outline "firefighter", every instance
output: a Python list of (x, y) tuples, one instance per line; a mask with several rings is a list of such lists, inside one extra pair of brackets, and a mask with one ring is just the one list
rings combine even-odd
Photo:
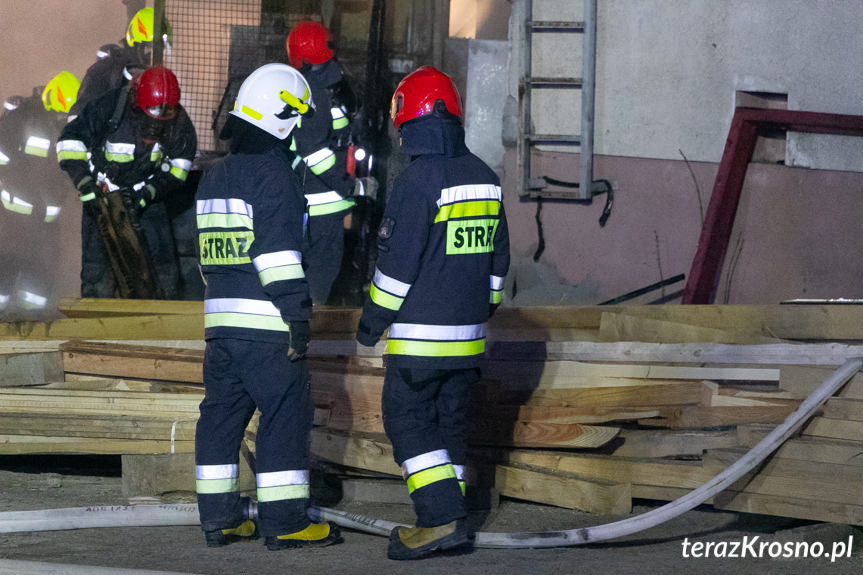
[[(266, 64), (255, 71), (243, 82), (221, 137), (230, 140), (230, 154), (207, 169), (196, 193), (200, 264), (206, 281), (204, 382), (206, 390), (196, 431), (196, 480), (201, 523), (208, 546), (216, 547), (256, 536), (258, 529), (269, 550), (307, 546), (324, 546), (342, 541), (336, 525), (311, 523), (306, 513), (309, 505), (309, 435), (313, 421), (309, 377), (304, 357), (310, 337), (309, 323), (312, 307), (301, 259), (305, 201), (295, 176), (289, 172), (292, 157), (279, 142), (287, 138), (301, 116), (306, 118), (314, 108), (308, 85), (298, 72), (286, 64)], [(244, 516), (238, 485), (238, 453), (245, 429), (257, 407), (261, 413), (256, 442), (257, 501), (259, 525)]]
[(76, 100), (80, 83), (73, 74), (63, 70), (52, 78), (44, 88), (37, 88), (29, 98), (15, 97), (4, 103), (4, 110), (0, 123), (0, 232), (0, 315), (3, 321), (47, 319), (57, 318), (58, 290), (58, 253), (60, 249), (60, 216), (66, 217), (69, 211), (66, 196), (67, 180), (56, 164), (54, 146), (66, 122), (66, 117)]
[(88, 104), (77, 117), (64, 128), (57, 146), (57, 154), (61, 167), (71, 179), (83, 204), (81, 296), (107, 298), (114, 294), (107, 253), (97, 228), (98, 204), (106, 194), (120, 193), (133, 220), (139, 220), (143, 242), (153, 264), (159, 287), (157, 298), (177, 299), (179, 273), (170, 223), (163, 200), (186, 181), (197, 147), (195, 128), (180, 103), (180, 89), (175, 75), (165, 67), (149, 68), (123, 87), (112, 91)]
[[(120, 88), (137, 75), (143, 72), (149, 65), (151, 59), (154, 36), (154, 8), (146, 7), (137, 11), (129, 23), (124, 39), (119, 44), (108, 44), (100, 47), (97, 53), (97, 61), (90, 66), (83, 77), (77, 103), (71, 111), (70, 120), (78, 115), (89, 102), (113, 90)], [(167, 45), (170, 37), (170, 25), (164, 20), (164, 28), (166, 32), (161, 40)]]
[(469, 387), (479, 380), (479, 361), (484, 353), (486, 322), (500, 303), (504, 278), (509, 266), (508, 232), (499, 181), (495, 173), (465, 146), (461, 99), (449, 76), (426, 65), (402, 79), (393, 96), (391, 110), (393, 124), (400, 134), (402, 151), (413, 160), (395, 180), (378, 232), (378, 259), (373, 281), (358, 327), (357, 341), (372, 347), (388, 327), (386, 372), (382, 401), (384, 427), (411, 494), (417, 518), (415, 528), (395, 527), (390, 536), (389, 559), (417, 559), (440, 550), (472, 545), (473, 534), (465, 522), (467, 511), (464, 499), (465, 431)]
[(290, 32), (286, 42), (289, 64), (301, 72), (309, 83), (318, 112), (313, 117), (301, 119), (287, 144), (298, 156), (295, 166), (308, 203), (308, 222), (304, 257), (311, 296), (316, 305), (326, 304), (333, 284), (339, 274), (343, 255), (346, 218), (355, 204), (353, 196), (356, 187), (364, 185), (347, 172), (348, 150), (351, 137), (350, 120), (355, 110), (355, 97), (333, 53), (328, 30), (317, 22), (305, 21), (299, 23)]

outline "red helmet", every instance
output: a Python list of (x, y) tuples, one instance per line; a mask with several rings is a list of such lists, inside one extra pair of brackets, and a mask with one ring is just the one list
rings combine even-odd
[(286, 41), (286, 48), (290, 65), (297, 69), (301, 68), (305, 61), (313, 65), (321, 64), (333, 58), (333, 51), (329, 45), (330, 41), (329, 31), (318, 22), (310, 21), (304, 21), (299, 23), (291, 30)]
[(430, 66), (423, 66), (404, 78), (397, 87), (393, 95), (390, 114), (395, 128), (399, 129), (404, 122), (433, 112), (435, 104), (438, 100), (442, 101), (448, 112), (458, 117), (463, 123), (463, 111), (460, 96), (457, 89), (449, 76)]
[(180, 97), (180, 89), (176, 76), (169, 69), (159, 66), (154, 66), (146, 70), (136, 79), (135, 90), (135, 104), (147, 115), (157, 119), (170, 119), (176, 115)]

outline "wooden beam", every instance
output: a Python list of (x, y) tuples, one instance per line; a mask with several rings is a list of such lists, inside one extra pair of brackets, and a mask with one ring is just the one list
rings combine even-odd
[(746, 406), (689, 406), (659, 407), (659, 417), (637, 420), (640, 425), (655, 427), (668, 427), (674, 429), (690, 429), (724, 427), (750, 423), (781, 423), (795, 409), (795, 405), (775, 405), (762, 407)]
[(487, 346), (486, 359), (504, 362), (536, 361), (538, 357), (548, 361), (570, 360), (575, 361), (594, 361), (614, 363), (672, 363), (782, 365), (797, 366), (811, 365), (838, 366), (853, 358), (863, 356), (863, 346), (833, 343), (799, 343), (752, 345), (738, 345), (706, 343), (596, 342), (567, 341), (563, 342), (498, 342)]
[(311, 433), (311, 453), (315, 456), (336, 464), (379, 472), (400, 477), (402, 472), (393, 459), (392, 447), (384, 436), (369, 434), (347, 434), (319, 428), (314, 428)]
[[(859, 440), (840, 440), (806, 436), (786, 440), (776, 451), (774, 457), (835, 464), (863, 466), (863, 443)], [(754, 425), (745, 425), (737, 427), (737, 434), (742, 447), (752, 448), (772, 430), (772, 426)]]
[(599, 341), (631, 341), (665, 343), (699, 343), (703, 342), (725, 344), (758, 344), (777, 343), (781, 340), (756, 333), (725, 328), (715, 328), (647, 317), (638, 317), (624, 313), (604, 313), (599, 335)]
[(863, 436), (863, 421), (852, 421), (836, 419), (829, 419), (825, 417), (814, 417), (802, 430), (802, 435), (837, 439), (860, 440)]
[(735, 430), (713, 431), (696, 430), (680, 431), (624, 429), (619, 433), (619, 437), (623, 439), (623, 443), (613, 451), (612, 455), (620, 457), (661, 458), (665, 457), (700, 456), (708, 449), (735, 447), (741, 445), (741, 440)]
[(194, 453), (194, 441), (166, 441), (150, 440), (97, 438), (83, 437), (8, 435), (0, 435), (0, 454), (7, 455), (34, 454), (121, 454)]
[[(863, 505), (863, 490), (859, 489), (863, 481), (863, 467), (788, 459), (773, 457), (729, 487), (730, 490), (764, 495), (783, 496), (856, 505)], [(718, 449), (708, 451), (704, 456), (705, 467), (719, 472), (732, 464), (747, 452), (743, 449)]]
[(508, 465), (498, 465), (495, 469), (495, 487), (501, 495), (571, 509), (577, 509), (593, 513), (608, 515), (619, 515), (629, 513), (632, 508), (631, 493), (629, 484), (585, 479), (571, 474), (555, 473), (518, 466)]
[(704, 468), (701, 462), (654, 459), (646, 458), (631, 458), (596, 455), (518, 449), (516, 450), (487, 452), (488, 456), (501, 463), (509, 465), (516, 464), (575, 474), (588, 479), (625, 483), (693, 488), (700, 486), (715, 475), (712, 470)]

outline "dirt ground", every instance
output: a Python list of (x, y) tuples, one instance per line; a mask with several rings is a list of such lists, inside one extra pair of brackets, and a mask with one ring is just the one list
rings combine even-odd
[[(718, 511), (702, 506), (660, 526), (614, 541), (579, 547), (544, 549), (476, 549), (472, 553), (442, 556), (415, 562), (396, 562), (386, 559), (386, 538), (343, 529), (344, 544), (320, 549), (268, 551), (261, 540), (208, 550), (198, 526), (108, 528), (0, 534), (0, 572), (4, 573), (3, 560), (21, 560), (132, 569), (160, 570), (203, 575), (323, 574), (469, 573), (476, 575), (507, 573), (607, 573), (616, 575), (664, 573), (735, 574), (756, 573), (760, 575), (819, 573), (858, 575), (863, 572), (863, 530), (847, 526)], [(102, 505), (122, 505), (130, 503), (122, 494), (119, 468), (84, 458), (70, 467), (70, 458), (2, 457), (0, 461), (0, 512)], [(495, 510), (474, 516), (484, 531), (536, 531), (596, 525), (623, 518), (599, 516), (503, 498)], [(683, 541), (709, 543), (738, 542), (758, 537), (760, 542), (821, 542), (829, 553), (834, 543), (854, 540), (852, 555), (830, 562), (830, 558), (684, 558)], [(316, 494), (321, 504), (391, 521), (412, 522), (413, 514), (409, 505), (353, 502), (339, 503), (332, 491)], [(647, 512), (661, 503), (638, 500), (632, 514)]]

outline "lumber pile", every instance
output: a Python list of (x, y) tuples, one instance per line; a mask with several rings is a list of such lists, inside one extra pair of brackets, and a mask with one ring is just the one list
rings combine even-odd
[[(482, 380), (471, 393), (468, 482), (498, 489), (501, 495), (605, 514), (628, 513), (634, 498), (672, 500), (705, 483), (747, 451), (798, 407), (801, 402), (846, 359), (863, 355), (863, 307), (843, 305), (784, 305), (776, 306), (631, 306), (572, 308), (501, 308), (490, 323)], [(192, 451), (197, 407), (202, 395), (203, 324), (201, 302), (158, 302), (111, 300), (65, 300), (62, 308), (67, 318), (50, 324), (0, 325), (0, 341), (12, 363), (44, 366), (32, 377), (0, 377), (0, 453), (179, 453)], [(863, 377), (860, 373), (767, 462), (708, 503), (717, 508), (863, 525), (863, 495), (858, 494), (863, 472)], [(315, 311), (309, 363), (315, 412), (312, 452), (320, 461), (357, 470), (400, 476), (383, 429), (380, 400), (384, 376), (383, 345), (365, 349), (353, 340), (359, 309), (325, 309)], [(35, 361), (33, 354), (60, 354), (65, 381), (50, 381), (51, 361)], [(255, 421), (247, 431), (248, 445), (253, 448)]]

